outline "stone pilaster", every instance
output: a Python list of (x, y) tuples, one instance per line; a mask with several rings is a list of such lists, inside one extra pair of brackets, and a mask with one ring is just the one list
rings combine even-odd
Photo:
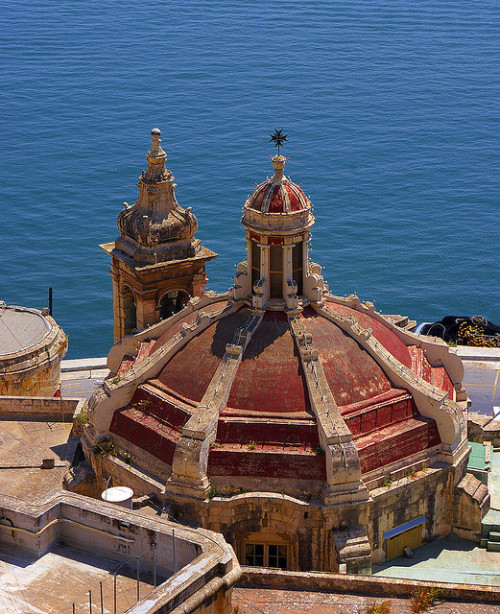
[(314, 348), (312, 336), (301, 327), (299, 316), (289, 316), (290, 327), (297, 347), (307, 383), (311, 405), (316, 417), (320, 444), (325, 453), (325, 460), (327, 476), (327, 488), (325, 494), (325, 502), (339, 502), (343, 500), (361, 500), (367, 498), (367, 490), (361, 483), (361, 469), (358, 454), (351, 434), (339, 410), (328, 384), (318, 357), (318, 351)]

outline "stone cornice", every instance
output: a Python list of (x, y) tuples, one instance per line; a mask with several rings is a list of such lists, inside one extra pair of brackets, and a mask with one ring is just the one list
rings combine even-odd
[(241, 221), (244, 227), (258, 233), (271, 235), (278, 232), (280, 235), (295, 234), (306, 231), (314, 225), (314, 217), (309, 210), (287, 213), (262, 213), (245, 207)]

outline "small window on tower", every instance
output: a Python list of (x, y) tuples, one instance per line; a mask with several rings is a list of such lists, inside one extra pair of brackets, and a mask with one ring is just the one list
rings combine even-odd
[(124, 334), (129, 334), (133, 332), (137, 327), (136, 307), (134, 294), (129, 287), (125, 286), (123, 290), (123, 297), (122, 299), (124, 323)]
[(170, 292), (169, 292), (162, 297), (160, 304), (160, 319), (163, 320), (170, 317), (182, 309), (186, 304), (189, 299), (189, 295), (185, 292), (180, 290), (175, 290)]

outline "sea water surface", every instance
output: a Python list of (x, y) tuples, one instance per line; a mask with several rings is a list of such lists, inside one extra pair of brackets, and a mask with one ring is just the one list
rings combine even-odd
[(482, 315), (500, 324), (500, 2), (374, 0), (258, 1), (161, 1), (3, 0), (0, 12), (0, 241), (0, 299), (10, 304), (45, 307), (49, 285), (54, 287), (54, 316), (70, 337), (69, 357), (104, 356), (112, 343), (112, 305), (108, 258), (97, 245), (117, 238), (116, 219), (123, 201), (135, 202), (152, 128), (159, 126), (181, 206), (191, 206), (199, 221), (198, 238), (220, 256), (208, 268), (210, 288), (222, 292), (230, 287), (235, 264), (245, 257), (240, 209), (254, 186), (271, 174), (269, 133), (281, 128), (289, 135), (287, 175), (301, 185), (314, 204), (313, 260), (321, 264), (333, 294), (356, 293), (385, 313), (403, 313), (418, 320), (436, 320), (448, 314)]

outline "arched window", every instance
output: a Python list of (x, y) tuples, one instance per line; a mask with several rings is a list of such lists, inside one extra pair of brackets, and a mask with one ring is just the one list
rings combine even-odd
[(129, 287), (125, 286), (123, 290), (123, 303), (124, 325), (124, 334), (129, 334), (134, 331), (137, 327), (136, 309), (135, 298), (132, 291)]
[(160, 319), (163, 320), (170, 317), (179, 311), (185, 306), (189, 299), (189, 296), (187, 292), (180, 290), (174, 290), (165, 294), (160, 301)]

